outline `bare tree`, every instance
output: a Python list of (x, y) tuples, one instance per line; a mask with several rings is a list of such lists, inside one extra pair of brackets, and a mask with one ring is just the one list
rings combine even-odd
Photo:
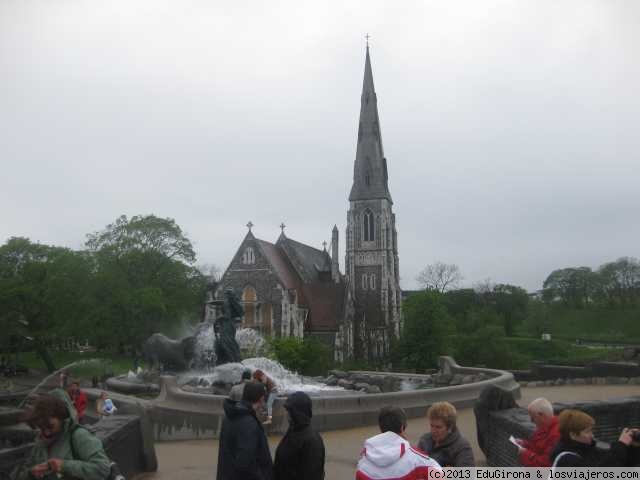
[(204, 276), (208, 277), (208, 281), (218, 282), (221, 280), (222, 273), (219, 267), (214, 264), (206, 263), (204, 264), (198, 265), (198, 269)]
[(446, 264), (440, 261), (426, 266), (419, 274), (416, 279), (421, 286), (427, 290), (434, 290), (443, 293), (449, 290), (459, 288), (461, 282), (464, 278), (460, 271), (459, 267), (455, 264)]

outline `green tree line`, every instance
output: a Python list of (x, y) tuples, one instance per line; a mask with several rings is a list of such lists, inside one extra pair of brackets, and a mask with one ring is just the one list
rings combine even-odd
[(121, 352), (136, 350), (151, 333), (172, 328), (184, 320), (194, 320), (200, 316), (207, 281), (195, 266), (196, 256), (191, 243), (173, 219), (146, 215), (129, 218), (122, 216), (100, 231), (88, 234), (85, 249), (77, 251), (62, 247), (45, 245), (19, 237), (10, 238), (0, 248), (0, 327), (7, 338), (12, 334), (27, 338), (50, 370), (56, 368), (45, 346), (53, 336), (70, 336), (88, 340), (100, 349), (116, 349)]

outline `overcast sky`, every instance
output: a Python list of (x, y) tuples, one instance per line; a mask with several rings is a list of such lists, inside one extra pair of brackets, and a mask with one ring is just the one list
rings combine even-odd
[(174, 218), (195, 244), (199, 262), (227, 266), (252, 220), (257, 237), (275, 242), (283, 220), (289, 237), (321, 248), (336, 223), (340, 229), (341, 265), (344, 269), (344, 235), (355, 152), (366, 33), (370, 33), (372, 65), (399, 235), (401, 287), (416, 288), (415, 278), (422, 266), (439, 260), (460, 265), (467, 285), (486, 279), (536, 290), (553, 269), (570, 266), (596, 266), (622, 256), (640, 256), (640, 91), (640, 2), (635, 0), (423, 1), (303, 1), (71, 0), (0, 0), (0, 242), (17, 235), (45, 243), (81, 249), (86, 233), (101, 229), (120, 215), (152, 214)]

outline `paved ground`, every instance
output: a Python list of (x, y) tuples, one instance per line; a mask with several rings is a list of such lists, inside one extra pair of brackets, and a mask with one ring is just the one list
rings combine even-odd
[[(218, 444), (217, 440), (199, 440), (197, 441), (167, 442), (156, 443), (156, 447), (159, 463), (159, 472), (138, 476), (135, 480), (194, 480), (215, 478)], [(354, 478), (355, 467), (364, 439), (380, 432), (373, 426), (346, 430), (342, 430), (322, 433), (327, 453), (326, 464), (326, 480), (350, 479)], [(605, 399), (640, 393), (640, 386), (588, 386), (572, 386), (529, 388), (522, 389), (522, 398), (518, 404), (525, 406), (536, 397), (544, 396), (553, 402)], [(479, 465), (484, 464), (484, 456), (477, 446), (475, 420), (472, 409), (468, 408), (459, 411), (458, 425), (460, 429), (473, 445), (476, 460)], [(420, 436), (427, 431), (426, 419), (422, 418), (410, 420), (407, 431), (410, 442), (415, 445)], [(269, 442), (273, 453), (281, 436), (271, 436)]]

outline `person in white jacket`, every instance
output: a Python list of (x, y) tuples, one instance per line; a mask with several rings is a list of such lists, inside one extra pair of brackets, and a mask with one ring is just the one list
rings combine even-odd
[(405, 437), (407, 421), (405, 412), (399, 407), (388, 406), (381, 409), (378, 420), (381, 433), (366, 440), (358, 464), (355, 479), (360, 480), (383, 480), (387, 479), (402, 480), (427, 480), (429, 476), (429, 469), (435, 469), (440, 470), (440, 465), (434, 460), (422, 452), (413, 448)]

